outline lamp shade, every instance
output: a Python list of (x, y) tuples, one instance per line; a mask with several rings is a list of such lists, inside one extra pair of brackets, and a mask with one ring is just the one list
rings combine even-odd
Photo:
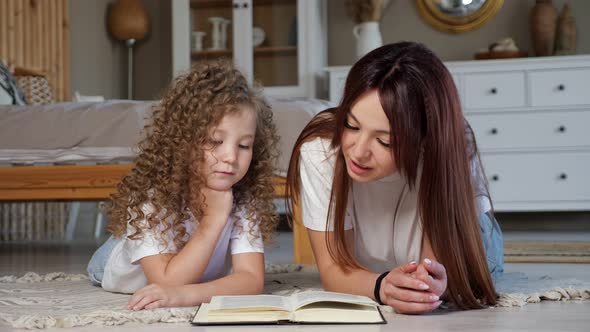
[(145, 38), (149, 30), (149, 18), (147, 12), (142, 4), (141, 0), (116, 0), (111, 6), (108, 14), (107, 23), (109, 31), (113, 37), (119, 40), (125, 41), (130, 39), (141, 40)]

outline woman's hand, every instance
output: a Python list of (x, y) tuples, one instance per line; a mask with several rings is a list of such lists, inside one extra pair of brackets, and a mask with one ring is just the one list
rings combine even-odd
[[(429, 312), (437, 308), (442, 302), (439, 298), (439, 294), (432, 292), (430, 284), (426, 283), (415, 275), (418, 270), (419, 266), (416, 262), (411, 262), (392, 270), (381, 282), (380, 297), (382, 302), (394, 308), (396, 312), (407, 314), (417, 314)], [(445, 278), (445, 289), (446, 287), (446, 276)]]
[(127, 309), (132, 310), (153, 309), (165, 307), (172, 307), (187, 306), (191, 304), (186, 303), (185, 294), (187, 293), (182, 290), (182, 286), (167, 286), (156, 284), (151, 284), (138, 290), (132, 295), (128, 301)]
[(427, 258), (426, 257), (420, 265), (419, 265), (415, 274), (416, 278), (422, 281), (429, 286), (429, 291), (435, 294), (441, 298), (445, 292), (447, 288), (447, 276), (445, 267), (437, 261)]

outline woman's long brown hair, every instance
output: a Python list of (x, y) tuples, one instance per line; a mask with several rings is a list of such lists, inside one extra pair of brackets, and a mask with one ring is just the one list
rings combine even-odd
[[(480, 233), (476, 210), (473, 178), (470, 167), (472, 158), (479, 158), (473, 134), (463, 116), (457, 91), (452, 77), (440, 59), (419, 43), (403, 42), (380, 47), (360, 59), (351, 69), (346, 81), (343, 97), (338, 107), (318, 114), (303, 130), (294, 146), (287, 177), (287, 192), (293, 204), (299, 203), (300, 185), (299, 159), (301, 145), (318, 137), (331, 139), (331, 147), (337, 151), (326, 234), (328, 250), (332, 258), (344, 269), (363, 268), (348, 250), (345, 242), (344, 225), (348, 194), (351, 183), (340, 148), (342, 135), (347, 114), (358, 99), (369, 91), (376, 90), (390, 125), (392, 152), (396, 160), (398, 171), (406, 178), (411, 189), (419, 185), (418, 206), (423, 228), (423, 235), (429, 239), (436, 258), (446, 267), (449, 299), (460, 309), (480, 308), (485, 304), (492, 305), (496, 303), (497, 296), (488, 267)], [(334, 224), (334, 241), (329, 241), (328, 233), (332, 219)], [(418, 168), (422, 160), (422, 175), (418, 180)]]

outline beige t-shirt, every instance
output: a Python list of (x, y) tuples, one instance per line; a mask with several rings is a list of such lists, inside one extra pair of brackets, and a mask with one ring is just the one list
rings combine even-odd
[[(368, 183), (353, 182), (349, 196), (344, 229), (354, 229), (354, 254), (359, 263), (376, 273), (384, 272), (402, 264), (420, 260), (422, 236), (421, 220), (418, 213), (418, 185), (411, 191), (405, 178), (396, 172), (388, 177)], [(326, 231), (327, 216), (336, 156), (330, 148), (330, 140), (318, 138), (302, 145), (300, 161), (302, 220), (307, 228), (318, 231)], [(485, 196), (478, 200), (480, 210), (485, 211), (489, 210), (489, 201)], [(331, 222), (329, 230), (334, 229)]]

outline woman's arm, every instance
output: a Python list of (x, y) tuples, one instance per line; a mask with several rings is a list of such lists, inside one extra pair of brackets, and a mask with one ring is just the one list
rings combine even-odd
[[(346, 272), (330, 256), (326, 246), (325, 232), (315, 231), (308, 229), (308, 233), (319, 270), (323, 286), (326, 290), (367, 296), (374, 299), (374, 293), (375, 283), (379, 275), (373, 272), (362, 269), (351, 269)], [(425, 290), (426, 284), (418, 279), (412, 277), (411, 273), (416, 271), (417, 264), (411, 263), (393, 269), (381, 282), (380, 298), (383, 303), (391, 306), (401, 313), (419, 313), (431, 311), (439, 305), (438, 297), (433, 298), (434, 294)], [(345, 231), (346, 241), (349, 246), (349, 250), (353, 250), (352, 246), (353, 240), (353, 230)]]
[(128, 301), (128, 309), (132, 310), (151, 309), (166, 307), (194, 306), (205, 302), (209, 302), (212, 296), (217, 295), (237, 295), (258, 294), (262, 292), (264, 287), (264, 254), (260, 253), (244, 253), (232, 255), (232, 264), (233, 272), (228, 276), (206, 283), (175, 286), (156, 284), (149, 285), (135, 292)]
[[(369, 271), (361, 269), (350, 269), (346, 271), (333, 260), (328, 251), (324, 232), (307, 229), (315, 259), (317, 263), (322, 283), (325, 290), (367, 296), (374, 298), (373, 293), (375, 282), (379, 275)], [(346, 242), (349, 246), (349, 250), (353, 250), (352, 246), (353, 240), (353, 230), (345, 231)], [(329, 232), (331, 237), (334, 232)]]

